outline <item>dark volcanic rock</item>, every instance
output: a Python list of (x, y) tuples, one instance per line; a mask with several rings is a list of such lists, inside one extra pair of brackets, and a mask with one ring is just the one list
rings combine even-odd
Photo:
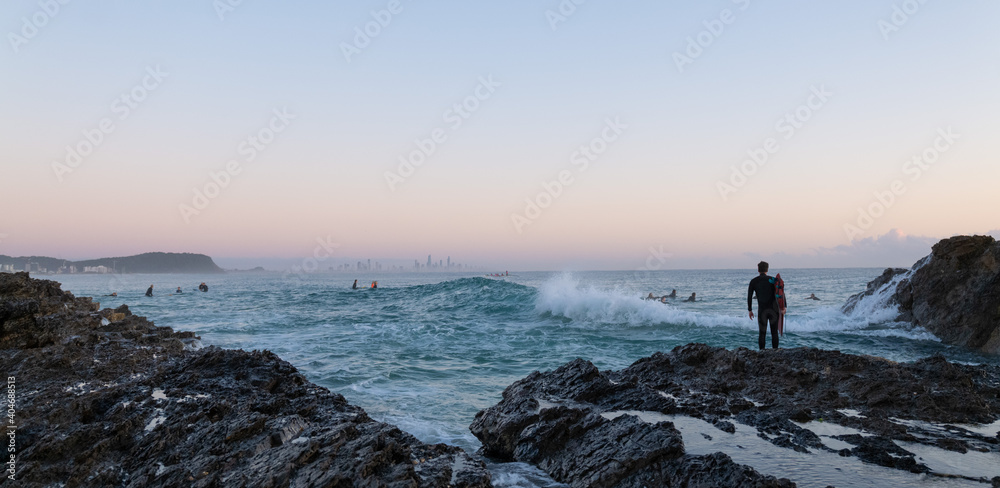
[(934, 245), (931, 254), (920, 261), (910, 270), (888, 268), (879, 278), (869, 283), (865, 292), (850, 297), (842, 308), (845, 313), (851, 313), (861, 301), (874, 297), (883, 299), (886, 306), (898, 306), (900, 314), (896, 319), (926, 328), (946, 343), (970, 348), (993, 354), (1000, 354), (1000, 245), (991, 236), (958, 236), (943, 240)]
[(395, 427), (370, 419), (361, 408), (349, 405), (342, 396), (312, 384), (292, 366), (271, 353), (211, 348), (195, 350), (197, 339), (192, 333), (178, 333), (131, 314), (125, 306), (98, 312), (98, 304), (61, 292), (57, 283), (30, 279), (26, 273), (0, 274), (0, 369), (17, 380), (17, 479), (27, 486), (327, 486), (490, 487), (490, 478), (484, 464), (454, 446), (424, 444)]
[[(927, 264), (915, 271), (907, 287), (896, 292), (897, 300), (902, 303), (901, 311), (912, 313), (912, 322), (927, 329), (947, 343), (964, 346), (995, 354), (1000, 353), (1000, 245), (990, 236), (960, 236), (943, 240), (933, 246), (931, 258)], [(904, 303), (907, 296), (911, 297), (909, 307)]]
[(591, 363), (578, 359), (552, 372), (534, 374), (507, 387), (498, 405), (478, 413), (470, 429), (483, 443), (483, 454), (502, 460), (514, 460), (535, 464), (557, 480), (578, 487), (706, 486), (761, 487), (795, 486), (786, 480), (778, 480), (737, 464), (721, 452), (711, 456), (693, 456), (685, 454), (681, 435), (670, 422), (647, 423), (630, 414), (608, 419), (600, 414), (635, 405), (644, 410), (672, 412), (675, 404), (655, 391), (632, 384), (615, 384)]
[(898, 275), (909, 272), (909, 269), (899, 268), (887, 268), (880, 276), (868, 283), (865, 291), (851, 296), (848, 299), (843, 307), (844, 313), (851, 313), (864, 298), (873, 296), (883, 287), (892, 281)]
[[(643, 359), (618, 372), (601, 372), (589, 362), (578, 359), (550, 373), (536, 372), (506, 388), (501, 403), (479, 413), (470, 429), (483, 443), (483, 454), (502, 460), (517, 460), (535, 464), (557, 479), (575, 486), (685, 486), (682, 479), (710, 486), (786, 486), (790, 483), (738, 465), (726, 456), (695, 456), (684, 453), (683, 440), (671, 422), (648, 423), (633, 415), (610, 416), (612, 412), (635, 411), (702, 418), (726, 433), (734, 430), (733, 421), (756, 428), (760, 436), (778, 446), (802, 452), (826, 448), (816, 434), (798, 424), (820, 419), (867, 432), (863, 439), (843, 439), (857, 447), (840, 451), (840, 455), (857, 457), (863, 461), (913, 472), (929, 471), (913, 454), (896, 445), (893, 440), (921, 443), (960, 452), (965, 449), (1000, 453), (998, 439), (958, 429), (942, 430), (917, 421), (939, 424), (989, 423), (1000, 418), (1000, 367), (956, 365), (938, 356), (912, 363), (896, 363), (880, 358), (803, 348), (756, 351), (741, 348), (733, 351), (692, 343)], [(857, 415), (844, 414), (845, 409), (857, 410)], [(697, 469), (712, 464), (708, 472)], [(725, 479), (711, 477), (726, 472)]]

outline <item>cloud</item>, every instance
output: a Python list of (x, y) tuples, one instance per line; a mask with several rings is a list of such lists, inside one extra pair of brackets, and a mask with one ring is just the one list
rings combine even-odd
[(814, 268), (859, 267), (900, 267), (907, 268), (931, 252), (931, 248), (941, 238), (922, 236), (910, 236), (897, 229), (893, 229), (884, 234), (855, 241), (850, 244), (833, 247), (821, 247), (802, 254), (780, 253), (768, 256), (764, 256), (747, 252), (748, 257), (770, 261), (774, 267)]
[(897, 229), (893, 229), (880, 236), (871, 237), (852, 242), (850, 245), (842, 245), (831, 248), (820, 248), (815, 251), (818, 257), (834, 260), (842, 260), (855, 266), (872, 267), (909, 267), (922, 258), (931, 253), (931, 247), (941, 240), (935, 237), (907, 235)]

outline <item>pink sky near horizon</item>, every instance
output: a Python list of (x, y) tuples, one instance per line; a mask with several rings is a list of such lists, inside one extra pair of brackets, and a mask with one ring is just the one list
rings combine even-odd
[[(551, 29), (543, 5), (515, 0), (499, 5), (413, 4), (357, 57), (347, 60), (339, 48), (380, 4), (318, 5), (311, 9), (246, 3), (223, 22), (200, 1), (147, 5), (68, 4), (25, 45), (0, 49), (0, 253), (82, 259), (156, 251), (201, 253), (220, 258), (309, 257), (321, 238), (339, 243), (336, 257), (410, 260), (451, 257), (456, 262), (511, 269), (634, 269), (643, 267), (654, 247), (672, 255), (664, 267), (732, 267), (753, 256), (786, 256), (814, 266), (881, 263), (875, 248), (898, 251), (900, 266), (935, 240), (957, 234), (983, 234), (1000, 228), (1000, 164), (1000, 95), (1000, 33), (991, 23), (1000, 5), (927, 4), (897, 32), (884, 37), (878, 22), (892, 13), (891, 6), (857, 0), (806, 7), (791, 0), (754, 4), (690, 65), (680, 70), (670, 56), (720, 14), (716, 5), (640, 2), (629, 7), (589, 3), (569, 22)], [(76, 146), (107, 116), (115, 127), (79, 166), (58, 175), (53, 166), (66, 160), (66, 146)], [(781, 146), (733, 192), (721, 195), (719, 185), (770, 137)], [(439, 128), (445, 137), (405, 181), (390, 186), (384, 176)], [(197, 216), (182, 210), (233, 159), (241, 169)], [(112, 109), (119, 96), (139, 89), (157, 69), (166, 74), (124, 120)], [(35, 1), (12, 1), (0, 15), (0, 30), (13, 32), (39, 8)], [(251, 160), (244, 151), (247, 138), (267, 130), (282, 110), (292, 117)], [(959, 134), (915, 177), (911, 160), (939, 145), (940, 130)], [(515, 225), (512, 216), (530, 213), (525, 200), (550, 201), (529, 224)], [(795, 113), (809, 114), (788, 138), (777, 122)], [(475, 110), (456, 127), (454, 105), (475, 98)], [(579, 147), (607, 148), (582, 169)], [(878, 201), (897, 180), (904, 189), (886, 206)], [(878, 215), (862, 226), (857, 209), (874, 209)], [(562, 171), (569, 171), (573, 183), (551, 190)], [(823, 249), (841, 249), (835, 261)], [(607, 125), (619, 119), (620, 135)]]

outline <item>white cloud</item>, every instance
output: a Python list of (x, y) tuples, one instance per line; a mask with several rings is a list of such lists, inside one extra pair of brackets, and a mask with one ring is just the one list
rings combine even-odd
[(783, 253), (767, 256), (748, 253), (747, 256), (756, 259), (760, 258), (771, 263), (775, 267), (810, 268), (863, 267), (899, 267), (908, 268), (920, 259), (931, 253), (931, 247), (941, 238), (922, 236), (913, 236), (907, 235), (897, 229), (893, 229), (885, 234), (855, 241), (850, 244), (833, 247), (822, 247), (803, 254), (793, 254)]

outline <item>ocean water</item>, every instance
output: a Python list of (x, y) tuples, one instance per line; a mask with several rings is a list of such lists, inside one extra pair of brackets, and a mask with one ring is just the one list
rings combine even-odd
[[(127, 303), (133, 312), (164, 326), (197, 332), (205, 344), (228, 348), (269, 349), (297, 367), (312, 381), (339, 393), (377, 419), (398, 425), (423, 441), (455, 444), (473, 453), (481, 445), (467, 429), (477, 412), (498, 402), (505, 387), (536, 370), (550, 370), (580, 356), (603, 369), (619, 369), (653, 353), (696, 341), (726, 348), (757, 347), (757, 324), (746, 316), (746, 284), (757, 274), (751, 270), (519, 273), (500, 279), (472, 273), (417, 273), (354, 275), (335, 273), (286, 276), (280, 273), (230, 273), (223, 275), (52, 275), (77, 296), (94, 296), (105, 308)], [(848, 316), (840, 312), (842, 303), (881, 273), (882, 269), (795, 269), (782, 271), (789, 303), (783, 347), (809, 346), (908, 362), (939, 353), (957, 362), (1000, 364), (999, 359), (945, 345), (925, 330), (890, 321), (895, 312), (876, 297), (866, 301)], [(838, 471), (865, 473), (858, 478), (822, 478), (841, 487), (875, 479), (872, 486), (960, 486), (962, 481), (920, 476), (857, 464)], [(519, 463), (490, 465), (497, 486), (559, 486), (539, 471)], [(666, 294), (676, 288), (679, 298), (665, 304), (639, 299), (649, 293)], [(350, 290), (354, 278), (365, 284), (378, 279), (379, 289)], [(211, 287), (207, 294), (194, 290), (203, 279)], [(807, 474), (792, 478), (802, 486), (810, 486)], [(148, 299), (143, 292), (154, 283), (156, 295)], [(694, 291), (699, 301), (682, 302)], [(171, 295), (179, 285), (185, 293)], [(814, 292), (821, 300), (806, 300)]]

